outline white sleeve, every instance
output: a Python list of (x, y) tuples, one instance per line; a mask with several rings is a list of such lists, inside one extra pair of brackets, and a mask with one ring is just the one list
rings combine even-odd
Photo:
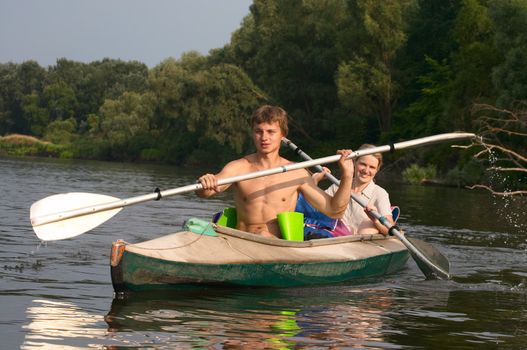
[(388, 192), (382, 188), (383, 187), (378, 186), (376, 193), (375, 205), (379, 213), (384, 216), (389, 215), (391, 215), (391, 206)]
[(332, 185), (324, 191), (331, 196), (335, 196), (334, 195), (336, 192), (338, 188), (337, 185), (334, 184)]

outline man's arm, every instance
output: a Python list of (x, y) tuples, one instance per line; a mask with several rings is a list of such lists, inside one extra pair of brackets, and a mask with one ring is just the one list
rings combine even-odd
[(196, 191), (197, 195), (202, 198), (208, 198), (226, 190), (230, 187), (231, 184), (218, 185), (218, 180), (229, 177), (237, 175), (240, 173), (239, 169), (241, 160), (237, 160), (227, 163), (220, 172), (216, 174), (212, 174), (208, 173), (203, 175), (198, 178), (198, 182), (204, 187), (201, 189)]
[(353, 162), (346, 158), (351, 154), (351, 150), (340, 150), (336, 153), (342, 154), (338, 163), (341, 170), (341, 174), (340, 185), (334, 196), (332, 197), (317, 187), (314, 180), (310, 177), (307, 180), (300, 188), (304, 196), (309, 203), (318, 210), (328, 216), (334, 218), (338, 218), (342, 217), (348, 205), (351, 195), (351, 191), (353, 168)]

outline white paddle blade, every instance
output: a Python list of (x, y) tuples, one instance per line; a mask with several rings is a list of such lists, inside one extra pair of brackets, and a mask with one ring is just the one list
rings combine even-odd
[[(88, 214), (50, 223), (33, 225), (33, 228), (38, 238), (43, 241), (60, 240), (77, 236), (94, 228), (108, 220), (119, 212), (123, 207)], [(36, 202), (30, 207), (30, 215), (31, 223), (39, 221), (34, 219), (69, 211), (112, 202), (120, 200), (111, 196), (89, 193), (64, 193), (50, 196)]]

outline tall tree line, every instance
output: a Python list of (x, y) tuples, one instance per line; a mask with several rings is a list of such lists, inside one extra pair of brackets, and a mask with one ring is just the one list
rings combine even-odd
[[(55, 65), (45, 68), (32, 61), (0, 64), (0, 135), (15, 133), (27, 134), (70, 145), (73, 156), (83, 158), (162, 161), (180, 164), (223, 162), (251, 150), (247, 121), (254, 108), (263, 103), (282, 105), (291, 116), (291, 137), (314, 155), (327, 154), (339, 147), (356, 147), (364, 142), (377, 143), (457, 130), (478, 131), (477, 114), (471, 113), (473, 104), (488, 104), (503, 108), (512, 108), (527, 97), (527, 31), (527, 1), (519, 0), (254, 0), (249, 12), (227, 46), (211, 50), (208, 56), (190, 52), (177, 59), (168, 58), (152, 69), (139, 62), (126, 62), (110, 59), (88, 63), (59, 59)], [(421, 156), (453, 167), (452, 154), (432, 150)]]

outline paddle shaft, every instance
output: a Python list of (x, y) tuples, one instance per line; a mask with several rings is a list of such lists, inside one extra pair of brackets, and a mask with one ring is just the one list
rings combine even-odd
[[(128, 206), (148, 201), (161, 199), (161, 198), (194, 191), (202, 189), (201, 183), (197, 183), (181, 187), (125, 199), (113, 201), (92, 206), (75, 209), (38, 217), (31, 218), (32, 226), (38, 226), (86, 215), (94, 214), (100, 212)], [(278, 167), (240, 175), (226, 178), (218, 180), (218, 185), (224, 185), (251, 179), (290, 171), (338, 161), (341, 157), (340, 154), (321, 158), (303, 162), (290, 164)], [(363, 155), (356, 152), (349, 155), (348, 160)]]
[[(449, 272), (442, 269), (432, 262), (418, 249), (399, 231), (395, 225), (391, 225), (387, 218), (375, 211), (371, 211), (371, 214), (383, 224), (387, 228), (389, 233), (397, 237), (407, 248), (411, 252), (415, 259), (418, 259), (425, 263), (429, 266), (433, 266), (438, 277), (443, 278), (450, 278)], [(304, 159), (309, 160), (313, 159), (291, 141), (285, 137), (281, 140), (297, 154)], [(366, 208), (368, 203), (364, 200), (355, 194), (351, 192), (351, 198), (364, 208)], [(324, 172), (324, 175), (334, 184), (338, 186), (340, 185), (340, 180), (328, 172)], [(323, 169), (319, 164), (314, 167), (319, 171), (323, 172)], [(377, 153), (376, 151), (371, 153)]]
[[(203, 188), (200, 183), (197, 183), (181, 187), (153, 193), (110, 202), (61, 212), (38, 217), (31, 218), (31, 222), (33, 226), (43, 225), (68, 219), (132, 205), (152, 200), (158, 200), (162, 198), (184, 193), (195, 191)], [(335, 155), (282, 166), (278, 167), (221, 179), (218, 181), (218, 185), (224, 185), (265, 176), (272, 175), (289, 171), (317, 166), (339, 161), (341, 155)], [(430, 144), (450, 140), (463, 139), (476, 136), (474, 134), (462, 133), (452, 133), (426, 137), (373, 148), (355, 151), (347, 159), (357, 158), (365, 155), (410, 147), (418, 145)]]

